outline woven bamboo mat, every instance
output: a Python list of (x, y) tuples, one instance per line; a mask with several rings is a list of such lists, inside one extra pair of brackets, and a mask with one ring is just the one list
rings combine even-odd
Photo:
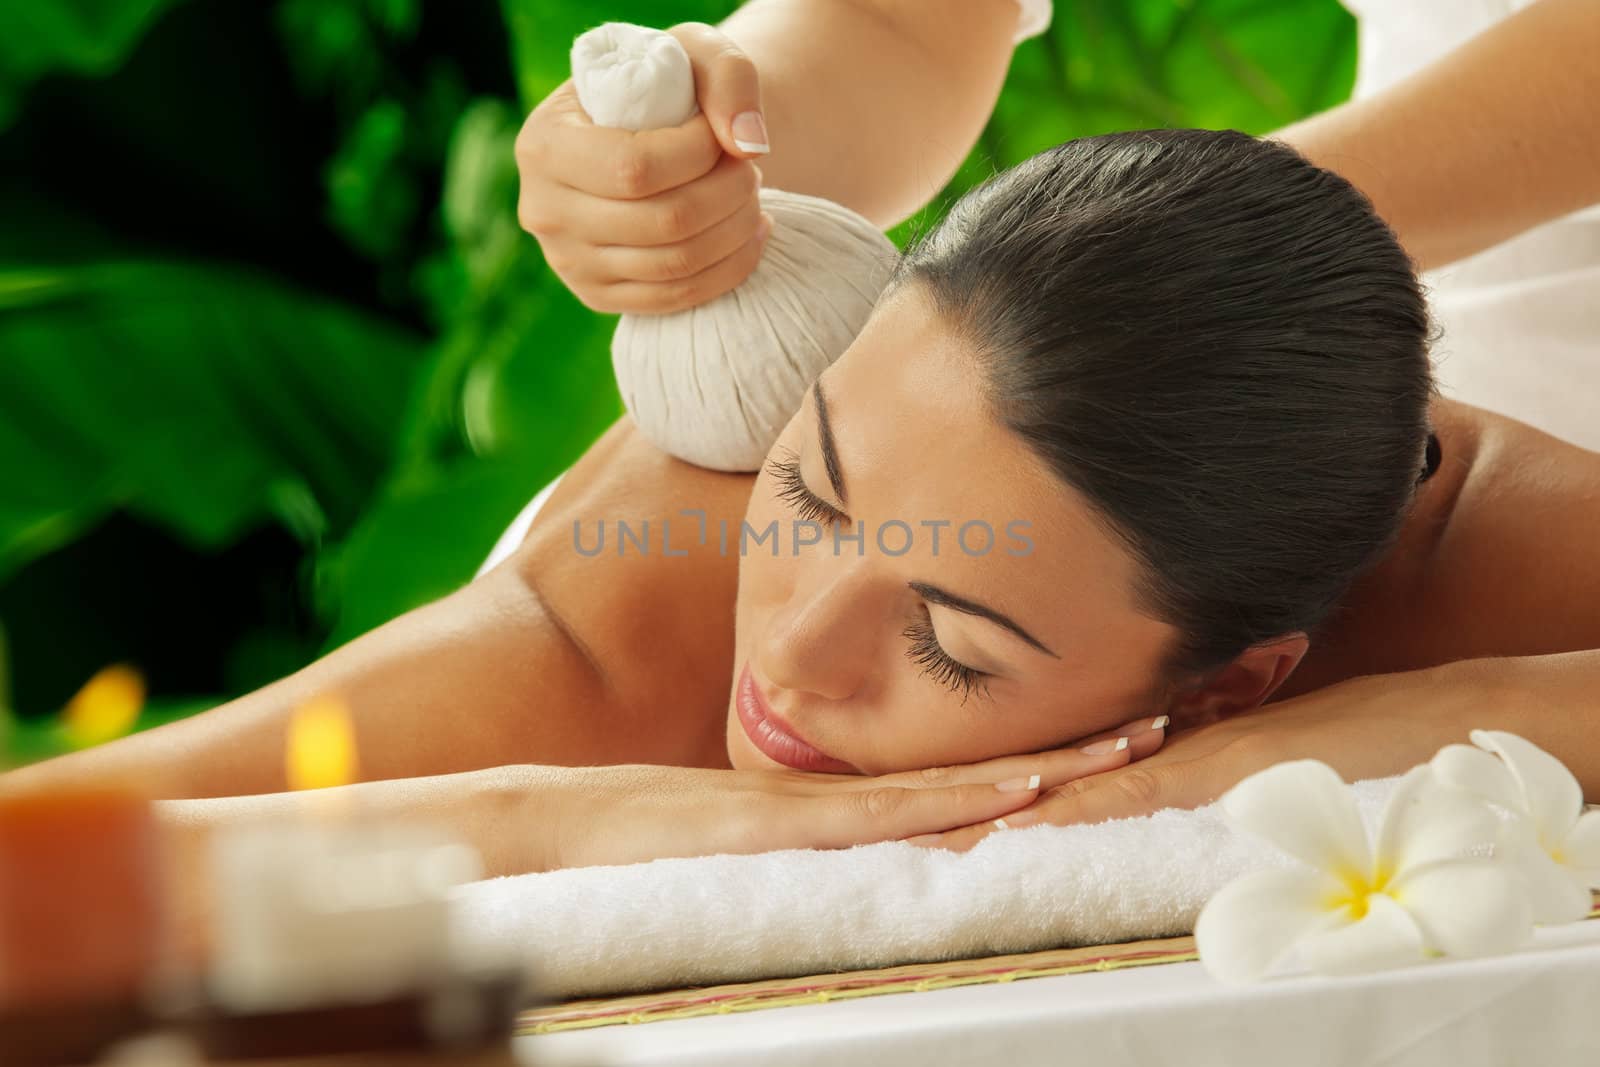
[(1114, 945), (1048, 950), (1029, 953), (851, 971), (623, 996), (574, 1000), (524, 1011), (518, 1018), (518, 1036), (622, 1024), (630, 1024), (842, 1000), (893, 993), (912, 992), (1091, 971), (1104, 971), (1197, 959), (1192, 936)]

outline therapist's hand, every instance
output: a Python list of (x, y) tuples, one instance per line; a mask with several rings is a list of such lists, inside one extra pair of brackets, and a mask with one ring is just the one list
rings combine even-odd
[(541, 869), (641, 862), (658, 858), (808, 848), (842, 848), (948, 830), (1005, 816), (1027, 806), (1052, 785), (1122, 766), (1139, 753), (1159, 747), (1160, 735), (1144, 720), (1136, 743), (1117, 748), (1114, 736), (1094, 754), (1075, 749), (956, 766), (897, 772), (877, 776), (824, 774), (785, 770), (729, 770), (634, 764), (617, 766), (537, 768), (537, 785), (529, 791), (527, 831), (541, 837)]
[(1495, 675), (1495, 660), (1461, 662), (1427, 670), (1360, 677), (1169, 735), (1157, 753), (1132, 765), (1046, 789), (1033, 805), (1006, 816), (1004, 829), (987, 820), (954, 831), (911, 837), (910, 843), (965, 852), (988, 834), (1042, 824), (1066, 825), (1140, 816), (1168, 807), (1193, 808), (1208, 804), (1248, 775), (1288, 759), (1314, 758), (1328, 763), (1348, 781), (1399, 774), (1430, 759), (1444, 744), (1467, 741), (1470, 728), (1510, 728), (1504, 689)]
[(685, 23), (668, 30), (682, 43), (691, 60), (701, 112), (679, 126), (637, 132), (596, 126), (582, 109), (570, 79), (532, 110), (517, 138), (515, 149), (520, 176), (519, 221), (538, 241), (550, 267), (589, 309), (607, 313), (667, 313), (702, 304), (736, 287), (755, 270), (772, 221), (759, 207), (760, 172), (752, 161), (767, 153), (756, 67), (729, 37), (704, 23)]

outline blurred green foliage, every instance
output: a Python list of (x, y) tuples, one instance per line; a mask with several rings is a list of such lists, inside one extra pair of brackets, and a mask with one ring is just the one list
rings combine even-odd
[[(11, 0), (0, 9), (0, 405), (0, 739), (14, 761), (54, 751), (52, 714), (92, 672), (114, 660), (140, 663), (153, 687), (145, 722), (165, 721), (258, 686), (468, 579), (514, 512), (621, 414), (607, 350), (614, 319), (588, 312), (558, 283), (516, 221), (513, 140), (523, 114), (565, 79), (571, 39), (606, 18), (656, 25), (724, 18), (733, 0), (617, 0), (604, 4), (534, 0), (285, 0), (253, 6), (214, 0)], [(1046, 147), (1091, 132), (1164, 125), (1234, 127), (1261, 134), (1346, 98), (1354, 75), (1354, 22), (1334, 0), (1058, 0), (1050, 33), (1020, 46), (992, 121), (949, 189), (891, 234), (900, 244), (971, 184)]]

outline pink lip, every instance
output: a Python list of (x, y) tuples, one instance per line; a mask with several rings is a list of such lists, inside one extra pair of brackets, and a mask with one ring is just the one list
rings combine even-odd
[(827, 755), (801, 738), (771, 709), (754, 680), (750, 667), (747, 662), (740, 677), (735, 696), (735, 706), (740, 721), (752, 743), (758, 750), (777, 762), (795, 769), (818, 772), (860, 774), (859, 770), (850, 764)]

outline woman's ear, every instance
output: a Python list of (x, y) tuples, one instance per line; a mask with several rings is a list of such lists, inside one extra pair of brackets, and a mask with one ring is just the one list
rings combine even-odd
[(1173, 697), (1168, 713), (1181, 724), (1196, 725), (1259, 706), (1292, 674), (1309, 648), (1309, 638), (1304, 632), (1296, 632), (1249, 647), (1231, 662), (1194, 687), (1179, 690)]

